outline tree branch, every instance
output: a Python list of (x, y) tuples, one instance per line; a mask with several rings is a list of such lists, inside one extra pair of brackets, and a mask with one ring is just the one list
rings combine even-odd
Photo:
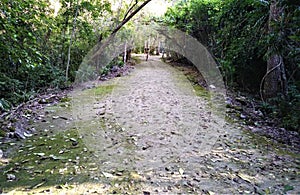
[(112, 32), (111, 35), (112, 35), (118, 32), (122, 26), (123, 26), (134, 16), (146, 5), (152, 0), (147, 0), (135, 10), (126, 18), (124, 19), (123, 20)]
[(97, 56), (98, 54), (102, 52), (103, 48), (105, 48), (110, 42), (114, 37), (115, 35), (122, 27), (123, 26), (134, 16), (146, 5), (152, 0), (147, 0), (142, 4), (127, 17), (128, 18), (123, 19), (123, 20), (111, 33), (104, 43), (102, 44), (101, 45), (97, 52), (95, 52), (91, 58), (91, 60), (94, 60)]
[[(123, 20), (127, 17), (131, 10), (138, 4), (138, 0), (135, 0), (135, 4), (130, 7), (124, 16)], [(132, 1), (133, 1), (134, 0), (132, 0)], [(130, 2), (130, 4), (131, 4), (131, 3)]]

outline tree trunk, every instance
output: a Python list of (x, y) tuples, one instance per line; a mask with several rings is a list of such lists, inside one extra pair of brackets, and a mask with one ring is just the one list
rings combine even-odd
[[(270, 56), (267, 62), (267, 72), (264, 78), (264, 91), (263, 98), (268, 99), (276, 97), (280, 94), (284, 97), (286, 96), (287, 92), (287, 81), (285, 71), (285, 67), (284, 65), (283, 58), (279, 51), (275, 51), (277, 50), (269, 46), (269, 50)], [(270, 8), (269, 21), (268, 28), (269, 34), (280, 34), (281, 32), (276, 31), (274, 27), (275, 26), (277, 26), (280, 22), (283, 11), (283, 9), (279, 6), (277, 1), (276, 0), (272, 0), (270, 3)]]
[(126, 64), (127, 60), (127, 41), (125, 42), (124, 51), (124, 64)]
[(77, 0), (76, 11), (74, 18), (73, 25), (72, 33), (70, 38), (70, 42), (68, 50), (68, 56), (66, 68), (66, 82), (68, 82), (69, 76), (70, 60), (71, 50), (73, 38), (75, 37), (76, 24), (78, 12), (78, 5), (79, 7), (78, 3), (79, 3), (78, 1), (80, 0)]

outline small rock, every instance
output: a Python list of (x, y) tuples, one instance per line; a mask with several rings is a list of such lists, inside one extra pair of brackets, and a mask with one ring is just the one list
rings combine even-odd
[(209, 88), (214, 89), (215, 89), (217, 88), (213, 85), (209, 85)]
[(227, 106), (228, 105), (232, 105), (233, 103), (231, 98), (229, 97), (227, 97), (225, 102)]
[(113, 72), (117, 72), (119, 70), (118, 66), (113, 66), (111, 70)]
[(37, 103), (44, 104), (48, 103), (48, 101), (47, 100), (43, 98), (44, 99), (39, 99), (41, 100)]
[(58, 116), (53, 116), (52, 119), (58, 119), (60, 117)]
[(241, 114), (240, 117), (242, 119), (246, 119), (247, 117), (243, 114)]
[(105, 108), (105, 104), (103, 103), (98, 103), (94, 104), (94, 109)]
[(6, 177), (8, 181), (12, 181), (16, 180), (16, 176), (13, 174), (7, 174), (7, 177)]
[(0, 158), (2, 158), (4, 153), (3, 152), (0, 148)]
[(99, 115), (104, 115), (105, 113), (105, 109), (101, 109), (97, 111), (96, 114)]
[(32, 135), (29, 131), (25, 131), (24, 134), (25, 137), (31, 137)]

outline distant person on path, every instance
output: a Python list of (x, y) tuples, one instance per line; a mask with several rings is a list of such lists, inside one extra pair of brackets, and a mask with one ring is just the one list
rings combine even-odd
[(149, 55), (149, 51), (150, 51), (149, 47), (145, 47), (144, 52), (146, 55), (146, 62), (148, 59)]

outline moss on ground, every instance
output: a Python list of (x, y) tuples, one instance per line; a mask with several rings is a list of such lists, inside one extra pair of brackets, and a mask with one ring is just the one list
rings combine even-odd
[[(34, 189), (39, 189), (45, 187), (55, 186), (59, 187), (67, 183), (79, 183), (88, 182), (93, 180), (92, 175), (99, 169), (94, 162), (94, 156), (92, 152), (88, 150), (78, 130), (70, 125), (65, 129), (59, 129), (57, 124), (55, 129), (46, 126), (54, 126), (54, 122), (59, 122), (59, 119), (53, 120), (51, 116), (60, 116), (61, 114), (71, 116), (72, 112), (71, 97), (66, 97), (60, 101), (57, 105), (51, 106), (45, 109), (48, 113), (46, 120), (51, 123), (42, 123), (42, 125), (35, 125), (39, 131), (38, 135), (33, 136), (24, 141), (15, 143), (15, 141), (7, 143), (1, 143), (0, 148), (4, 151), (10, 151), (8, 156), (0, 166), (0, 191), (7, 192), (11, 190), (15, 190), (26, 191)], [(99, 85), (97, 87), (83, 91), (77, 98), (84, 99), (93, 96), (101, 99), (106, 95), (112, 92), (114, 85)], [(50, 132), (46, 129), (52, 129)], [(83, 128), (86, 125), (82, 124)], [(66, 121), (60, 120), (64, 123)], [(86, 121), (88, 124), (90, 121)]]
[(256, 147), (260, 147), (259, 148), (262, 152), (267, 153), (270, 151), (272, 151), (281, 156), (283, 155), (287, 155), (292, 157), (293, 158), (300, 159), (300, 154), (293, 152), (287, 148), (290, 147), (286, 145), (275, 141), (276, 140), (273, 140), (264, 136), (248, 131), (243, 132), (246, 134), (249, 140), (251, 140), (251, 144)]
[(98, 96), (104, 96), (111, 93), (115, 86), (116, 85), (102, 85), (98, 86), (94, 88), (86, 90), (86, 94)]
[(93, 155), (88, 150), (83, 143), (83, 142), (76, 129), (71, 129), (56, 134), (52, 134), (45, 132), (38, 136), (35, 136), (25, 141), (20, 145), (15, 147), (16, 152), (9, 156), (7, 165), (1, 168), (0, 181), (0, 188), (5, 191), (8, 191), (14, 189), (28, 190), (43, 186), (58, 186), (71, 182), (84, 182), (90, 179), (91, 170), (97, 169), (92, 162)]
[(200, 97), (202, 97), (206, 99), (207, 100), (209, 100), (211, 96), (210, 92), (208, 90), (201, 86), (197, 84), (193, 84), (195, 85), (192, 85), (196, 95)]

